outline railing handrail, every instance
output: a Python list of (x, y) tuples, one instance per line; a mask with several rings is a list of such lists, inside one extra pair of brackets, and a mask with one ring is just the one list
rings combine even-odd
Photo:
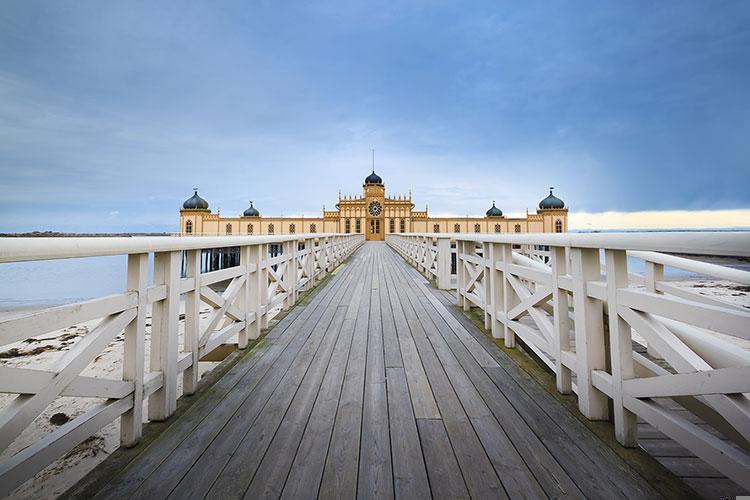
[(558, 234), (542, 233), (502, 233), (498, 234), (440, 233), (406, 233), (402, 235), (435, 238), (450, 238), (456, 240), (490, 243), (504, 243), (528, 245), (542, 245), (559, 247), (604, 248), (616, 250), (634, 250), (692, 254), (723, 256), (750, 256), (750, 231), (724, 232), (650, 232), (616, 233), (562, 233)]
[(293, 235), (231, 236), (188, 236), (172, 237), (168, 236), (130, 237), (104, 237), (16, 238), (12, 237), (0, 238), (0, 263), (46, 260), (131, 254), (230, 247), (311, 239), (326, 238), (340, 236), (354, 236), (354, 234), (336, 233), (302, 233)]

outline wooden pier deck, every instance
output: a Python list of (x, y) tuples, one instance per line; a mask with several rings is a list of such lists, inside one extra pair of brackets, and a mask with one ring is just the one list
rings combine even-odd
[(509, 356), (449, 305), (446, 299), (384, 243), (366, 243), (308, 300), (294, 308), (248, 353), (184, 412), (174, 417), (165, 431), (141, 449), (117, 474), (70, 492), (70, 496), (113, 498), (407, 498), (542, 498), (546, 497), (603, 498), (652, 498), (692, 493), (689, 489), (669, 491), (678, 480), (654, 484), (586, 427), (566, 407), (521, 370)]

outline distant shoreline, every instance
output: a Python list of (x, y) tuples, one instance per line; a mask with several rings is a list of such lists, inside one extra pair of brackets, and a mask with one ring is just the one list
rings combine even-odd
[(161, 232), (144, 232), (122, 233), (74, 233), (51, 231), (32, 231), (34, 232), (14, 233), (0, 233), (0, 237), (58, 237), (62, 238), (69, 237), (132, 237), (155, 236), (172, 236), (173, 233)]

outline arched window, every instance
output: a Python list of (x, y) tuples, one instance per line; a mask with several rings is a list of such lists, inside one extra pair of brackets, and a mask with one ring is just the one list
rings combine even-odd
[(227, 235), (231, 235), (232, 233), (232, 227), (231, 223), (227, 223), (229, 224), (226, 224), (226, 233)]
[(253, 223), (249, 223), (247, 226), (247, 233), (251, 235), (254, 233)]
[(559, 219), (558, 218), (555, 222), (555, 232), (558, 233), (562, 233), (563, 231), (563, 225), (561, 220)]
[(390, 220), (389, 218), (389, 231), (390, 233), (394, 233), (395, 231), (395, 221), (392, 217)]
[(310, 228), (310, 233), (316, 233), (317, 229), (316, 230), (316, 225), (315, 223), (311, 223)]
[(345, 222), (345, 233), (347, 233), (347, 234), (351, 232), (351, 224), (350, 219), (346, 219)]
[(291, 223), (289, 226), (289, 233), (291, 234), (295, 234), (296, 230), (296, 227), (294, 223)]
[(355, 221), (355, 231), (357, 234), (361, 233), (361, 219), (359, 218), (358, 217)]
[(496, 223), (494, 229), (495, 233), (501, 233), (501, 225)]
[(455, 225), (454, 223), (454, 232), (456, 233), (460, 233), (460, 224), (456, 223)]
[(271, 223), (268, 226), (268, 234), (274, 234), (274, 225), (275, 224)]
[(474, 225), (474, 232), (476, 233), (480, 233), (481, 231), (481, 225), (478, 223)]
[(516, 224), (514, 229), (516, 233), (520, 233), (521, 231), (521, 226), (520, 224)]
[(400, 232), (403, 233), (405, 232), (405, 221), (404, 219), (400, 219)]
[(434, 233), (439, 233), (440, 231), (440, 226), (439, 224), (435, 224), (434, 223), (433, 228)]
[(193, 225), (192, 221), (188, 220), (185, 225), (185, 233), (188, 234), (192, 234), (193, 229)]

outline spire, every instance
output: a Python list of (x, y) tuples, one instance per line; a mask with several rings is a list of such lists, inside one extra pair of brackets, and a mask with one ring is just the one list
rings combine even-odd
[(550, 188), (550, 195), (552, 195), (554, 187), (550, 187), (549, 190)]
[(371, 149), (372, 153), (372, 172), (374, 175), (375, 171), (375, 149), (373, 148)]

